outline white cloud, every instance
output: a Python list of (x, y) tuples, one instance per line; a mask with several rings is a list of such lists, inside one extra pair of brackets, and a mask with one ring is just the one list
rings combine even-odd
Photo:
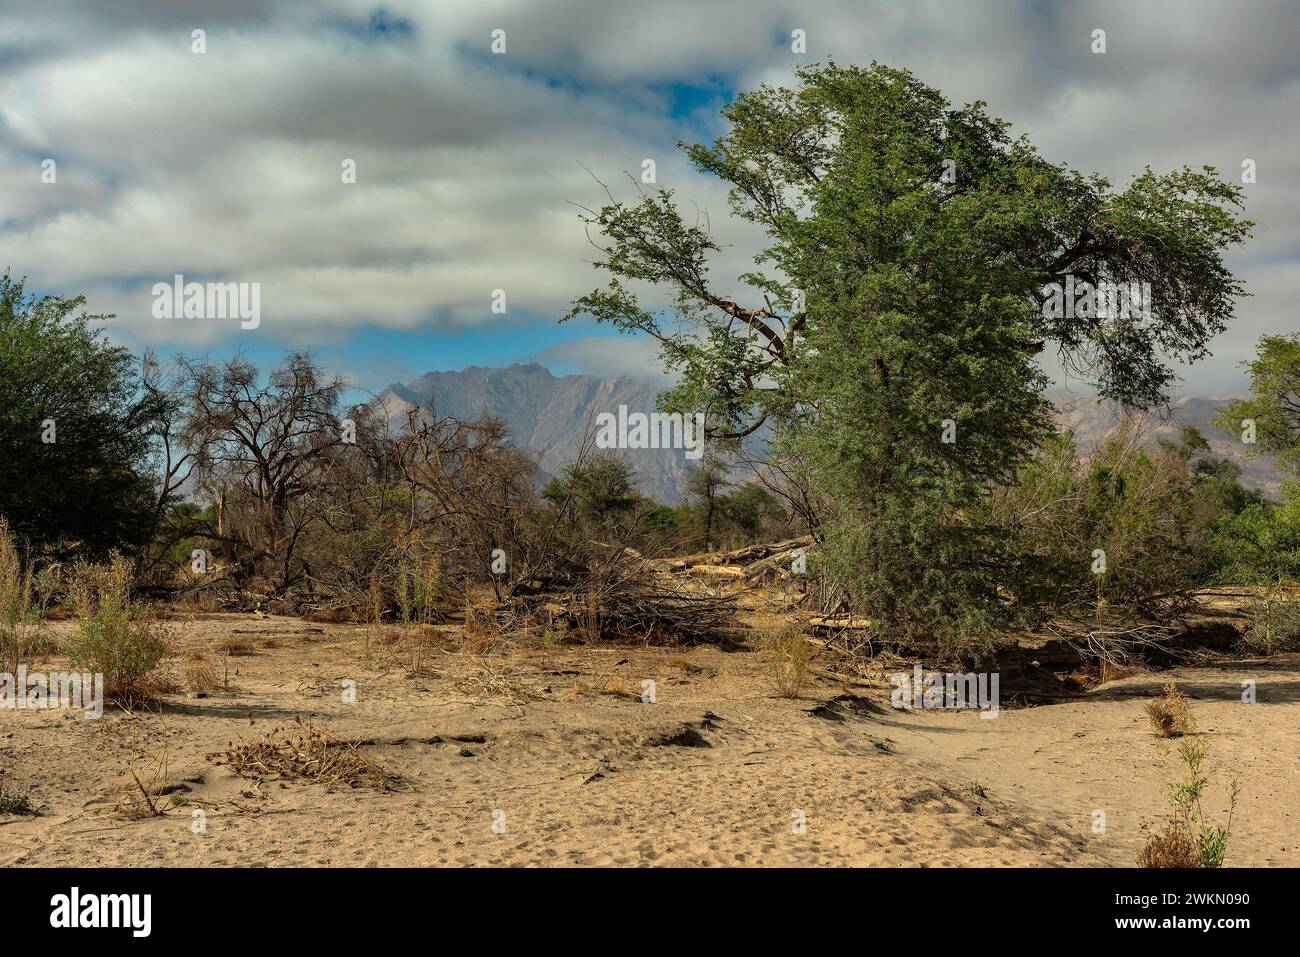
[[(725, 249), (714, 272), (724, 290), (749, 264), (754, 238), (726, 220), (723, 190), (691, 173), (671, 144), (700, 135), (701, 114), (672, 118), (673, 83), (743, 87), (790, 78), (792, 65), (832, 55), (842, 62), (882, 61), (908, 67), (958, 101), (982, 97), (1053, 157), (1124, 180), (1143, 166), (1213, 163), (1234, 176), (1247, 156), (1259, 163), (1259, 182), (1247, 188), (1258, 236), (1238, 264), (1256, 292), (1204, 371), (1189, 372), (1189, 383), (1227, 380), (1260, 331), (1290, 320), (1287, 283), (1300, 259), (1300, 160), (1293, 118), (1300, 106), (1300, 73), (1286, 3), (1257, 3), (1246, 17), (1228, 4), (1105, 0), (1072, 4), (925, 2), (740, 3), (475, 0), (392, 5), (336, 0), (306, 6), (286, 0), (122, 0), (109, 7), (70, 0), (47, 0), (6, 18), (0, 65), (0, 263), (31, 277), (31, 288), (88, 293), (93, 309), (120, 313), (115, 333), (133, 344), (229, 342), (233, 331), (211, 324), (160, 323), (149, 316), (149, 286), (174, 275), (263, 283), (263, 334), (294, 341), (333, 340), (365, 322), (403, 330), (458, 328), (484, 322), (492, 289), (505, 288), (511, 309), (551, 322), (573, 297), (603, 282), (570, 200), (597, 204), (601, 194), (580, 163), (612, 182), (647, 156), (657, 161), (660, 182), (707, 209)], [(555, 359), (611, 372), (654, 360), (598, 336), (551, 352)], [(793, 57), (787, 39), (794, 27), (808, 31), (809, 55)], [(507, 31), (508, 54), (495, 58), (487, 49), (494, 28)], [(58, 160), (58, 184), (40, 184), (40, 160)], [(1108, 53), (1089, 53), (1090, 32), (1107, 29)], [(190, 31), (207, 29), (207, 54), (190, 53)], [(344, 158), (358, 162), (357, 185), (339, 182)]]

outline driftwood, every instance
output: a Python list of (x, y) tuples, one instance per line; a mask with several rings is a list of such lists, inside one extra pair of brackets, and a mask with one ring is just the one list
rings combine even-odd
[(685, 571), (697, 566), (749, 566), (761, 560), (792, 553), (798, 549), (811, 547), (813, 540), (810, 535), (781, 542), (753, 545), (727, 552), (705, 552), (672, 559), (661, 560), (658, 564), (667, 571)]

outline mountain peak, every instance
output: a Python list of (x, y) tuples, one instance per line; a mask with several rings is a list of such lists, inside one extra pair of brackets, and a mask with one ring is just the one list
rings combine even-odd
[[(391, 384), (380, 397), (385, 414), (394, 425), (405, 421), (406, 410), (416, 405), (433, 405), (437, 413), (470, 421), (487, 413), (506, 422), (516, 444), (539, 453), (541, 470), (552, 475), (574, 461), (586, 433), (601, 412), (616, 413), (620, 404), (632, 411), (652, 412), (658, 409), (658, 390), (654, 385), (625, 376), (596, 376), (580, 374), (557, 376), (537, 361), (500, 367), (471, 366), (459, 371), (428, 372), (405, 384)], [(642, 492), (662, 502), (678, 502), (682, 497), (690, 465), (683, 449), (628, 450), (622, 453), (635, 472)]]

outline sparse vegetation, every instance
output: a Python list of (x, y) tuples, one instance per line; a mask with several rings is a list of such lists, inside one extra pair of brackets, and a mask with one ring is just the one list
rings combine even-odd
[(169, 649), (167, 633), (163, 625), (152, 618), (147, 608), (131, 598), (131, 565), (124, 556), (115, 552), (106, 565), (81, 565), (74, 574), (72, 586), (73, 605), (78, 619), (77, 629), (67, 642), (66, 651), (71, 666), (104, 676), (105, 697), (129, 705), (150, 699), (163, 689), (158, 670)]
[(164, 738), (157, 752), (152, 754), (145, 752), (134, 754), (128, 771), (131, 781), (117, 809), (118, 815), (129, 820), (139, 820), (163, 815), (168, 802), (160, 792), (168, 773), (168, 748)]
[(228, 751), (208, 755), (209, 759), (224, 763), (240, 775), (251, 778), (278, 778), (301, 779), (324, 786), (328, 790), (340, 788), (390, 791), (406, 786), (402, 779), (365, 755), (356, 743), (340, 740), (310, 722), (295, 719), (294, 727), (276, 727), (259, 740), (232, 746)]
[(1178, 751), (1182, 772), (1180, 779), (1171, 784), (1169, 799), (1174, 813), (1165, 828), (1150, 835), (1138, 858), (1139, 866), (1152, 868), (1175, 867), (1219, 868), (1223, 866), (1239, 794), (1239, 783), (1235, 778), (1231, 784), (1226, 824), (1219, 826), (1210, 824), (1202, 807), (1202, 798), (1209, 784), (1209, 777), (1204, 765), (1209, 750), (1203, 742), (1184, 741), (1179, 746)]
[(758, 636), (757, 642), (765, 657), (765, 667), (768, 680), (778, 695), (785, 698), (797, 698), (801, 696), (808, 682), (811, 656), (811, 650), (805, 634), (799, 626), (790, 625), (771, 629)]
[[(718, 139), (684, 147), (690, 165), (722, 184), (735, 225), (761, 246), (738, 277), (706, 210), (631, 175), (635, 195), (622, 202), (608, 185), (594, 208), (578, 207), (603, 282), (564, 317), (611, 326), (659, 347), (672, 384), (657, 400), (664, 413), (700, 416), (709, 444), (669, 462), (673, 430), (600, 443), (563, 432), (571, 412), (633, 393), (545, 401), (531, 385), (519, 404), (537, 412), (529, 440), (552, 448), (525, 448), (502, 419), (476, 411), (504, 391), (495, 377), (475, 378), (473, 405), (436, 384), (357, 401), (352, 378), (304, 351), (134, 357), (101, 330), (82, 298), (31, 295), (7, 271), (0, 277), (0, 667), (8, 706), (28, 708), (2, 755), (62, 762), (47, 776), (19, 766), (59, 817), (100, 809), (137, 823), (140, 840), (186, 841), (181, 821), (155, 822), (193, 785), (190, 801), (286, 815), (249, 828), (209, 856), (214, 863), (265, 843), (267, 857), (318, 849), (280, 840), (289, 814), (319, 824), (309, 800), (275, 802), (292, 780), (332, 790), (388, 792), (428, 783), (429, 802), (380, 801), (371, 794), (324, 803), (334, 815), (402, 804), (409, 828), (356, 826), (353, 847), (382, 840), (414, 844), (417, 828), (506, 812), (520, 791), (519, 838), (470, 853), (532, 855), (538, 864), (584, 862), (550, 835), (565, 826), (562, 804), (587, 812), (586, 830), (633, 846), (643, 860), (748, 856), (731, 837), (753, 835), (764, 853), (800, 856), (805, 864), (873, 840), (925, 861), (1007, 853), (1074, 862), (1085, 842), (1043, 818), (1043, 804), (1077, 811), (1101, 759), (1140, 774), (1143, 755), (1093, 746), (1103, 734), (1146, 734), (1130, 701), (1090, 725), (1102, 682), (1232, 652), (1300, 652), (1300, 482), (1274, 499), (1242, 486), (1242, 468), (1192, 426), (1153, 433), (1179, 368), (1204, 356), (1247, 290), (1229, 266), (1254, 225), (1243, 217), (1247, 177), (1149, 168), (1119, 187), (1041, 153), (980, 101), (957, 105), (904, 68), (877, 64), (796, 66), (791, 86), (727, 92)], [(1146, 836), (1142, 867), (1224, 866), (1239, 794), (1233, 780), (1223, 825), (1210, 823), (1208, 745), (1222, 702), (1196, 704), (1174, 679), (1143, 706), (1152, 731), (1177, 754), (1165, 826)], [(1300, 335), (1264, 337), (1251, 363), (1251, 392), (1214, 421), (1300, 476)], [(1060, 428), (1047, 394), (1055, 367), (1116, 405), (1120, 423), (1095, 444)], [(100, 675), (118, 709), (69, 708), (70, 695), (9, 695), (10, 672), (48, 663)], [(942, 677), (920, 707), (885, 711), (889, 667), (945, 670), (948, 690), (978, 687), (982, 715), (942, 706)], [(677, 824), (628, 806), (634, 792), (675, 813), (685, 793), (708, 794), (708, 839), (626, 841), (632, 826)], [(418, 297), (423, 233), (401, 231), (411, 254), (369, 276), (396, 276), (400, 305), (371, 317), (391, 327)], [(291, 327), (312, 271), (273, 262), (267, 276)], [(325, 39), (398, 39), (413, 23), (380, 10), (365, 30), (339, 15)], [(1284, 658), (1268, 661), (1260, 699), (1284, 718)], [(315, 285), (337, 312), (384, 290), (344, 291), (337, 276)], [(1120, 285), (1141, 322), (1074, 285)], [(0, 787), (0, 815), (36, 815), (29, 794)], [(911, 834), (923, 816), (947, 814), (948, 841)], [(267, 715), (311, 708), (340, 738), (312, 720), (257, 725)], [(427, 841), (419, 851), (450, 860), (474, 840)], [(327, 633), (283, 627), (286, 617), (347, 624)], [(678, 107), (712, 95), (717, 82), (668, 96)], [(184, 781), (168, 781), (172, 744), (204, 742), (176, 759)], [(226, 190), (215, 207), (244, 207), (257, 193)], [(979, 765), (1006, 796), (956, 773)], [(793, 787), (783, 772), (797, 763), (819, 787)], [(192, 739), (169, 736), (163, 713), (181, 715)], [(397, 65), (420, 45), (373, 46)], [(91, 788), (76, 774), (83, 760), (111, 782)], [(839, 686), (841, 696), (809, 708), (809, 689)], [(173, 687), (173, 630), (189, 645)], [(232, 772), (191, 774), (198, 752)], [(879, 815), (869, 828), (843, 819), (846, 807)], [(1207, 700), (1227, 683), (1182, 681)], [(232, 629), (227, 616), (255, 614), (262, 625)], [(149, 282), (147, 269), (96, 296)], [(237, 722), (251, 741), (212, 736)], [(57, 852), (48, 834), (21, 853)]]
[(1190, 734), (1196, 729), (1187, 696), (1179, 690), (1175, 681), (1171, 679), (1164, 686), (1162, 695), (1146, 704), (1145, 709), (1155, 735), (1164, 738), (1181, 737)]

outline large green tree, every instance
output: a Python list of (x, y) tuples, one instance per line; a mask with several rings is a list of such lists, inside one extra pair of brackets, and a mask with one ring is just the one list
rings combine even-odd
[(31, 296), (7, 271), (0, 279), (0, 511), (16, 534), (35, 551), (57, 556), (76, 552), (96, 556), (116, 547), (128, 549), (142, 545), (152, 533), (156, 519), (155, 484), (151, 475), (150, 438), (159, 410), (158, 399), (140, 389), (141, 368), (128, 351), (108, 343), (99, 324), (108, 317), (86, 314), (84, 297)]
[[(888, 630), (923, 630), (966, 635), (994, 628), (1006, 604), (996, 593), (1014, 571), (999, 534), (972, 518), (991, 485), (1008, 479), (1050, 426), (1037, 355), (1051, 344), (1065, 368), (1094, 382), (1102, 395), (1139, 408), (1162, 402), (1174, 377), (1169, 360), (1196, 360), (1230, 320), (1241, 288), (1222, 260), (1223, 251), (1248, 237), (1250, 224), (1239, 217), (1241, 191), (1209, 168), (1158, 174), (1146, 169), (1119, 192), (1104, 178), (1048, 161), (979, 102), (958, 108), (904, 69), (843, 67), (831, 64), (798, 70), (798, 86), (745, 92), (723, 110), (729, 131), (712, 145), (684, 146), (695, 167), (728, 183), (732, 214), (762, 229), (768, 240), (734, 294), (709, 276), (718, 245), (700, 213), (684, 214), (669, 190), (649, 191), (630, 203), (615, 198), (584, 215), (610, 283), (574, 301), (572, 312), (655, 338), (679, 383), (663, 400), (674, 411), (707, 411), (714, 439), (749, 435), (766, 422), (775, 428), (777, 450), (804, 464), (822, 501), (828, 568), (849, 599)], [(1052, 308), (1071, 283), (1147, 283), (1146, 310), (1124, 317), (1099, 309)], [(668, 295), (668, 309), (646, 308), (637, 297), (648, 286)]]

